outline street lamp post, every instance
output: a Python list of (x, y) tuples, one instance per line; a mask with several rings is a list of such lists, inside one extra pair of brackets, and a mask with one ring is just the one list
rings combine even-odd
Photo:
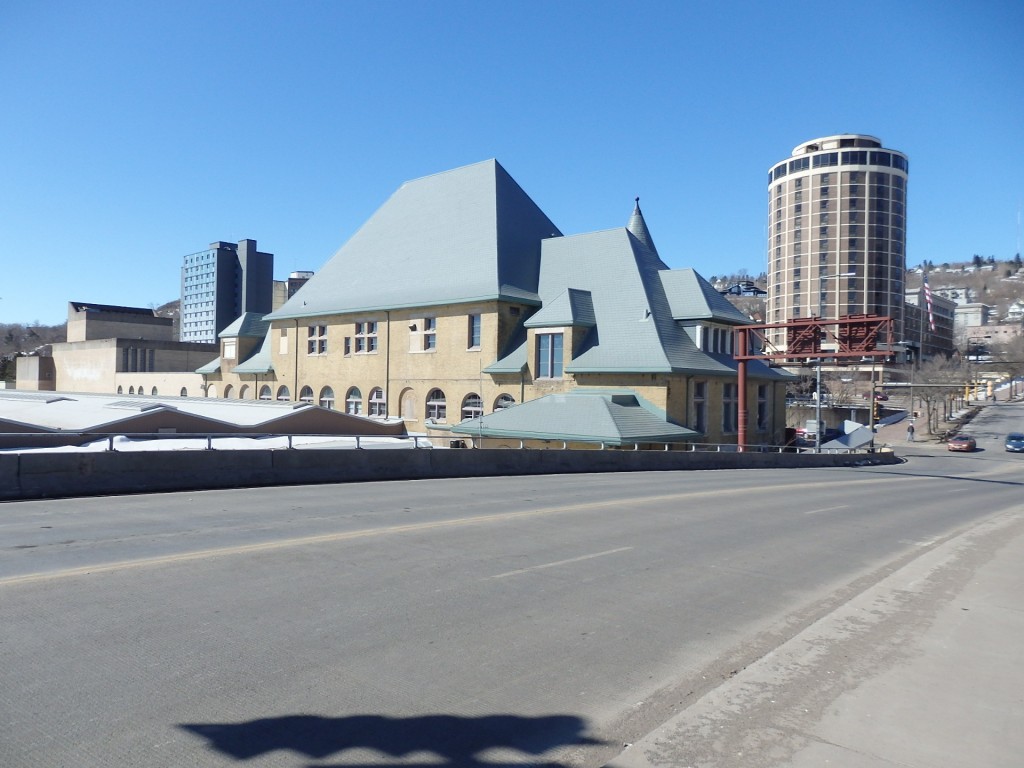
[[(971, 336), (967, 338), (967, 353), (966, 357), (969, 365), (971, 361), (971, 353), (972, 345), (975, 349), (979, 349), (984, 346), (981, 341), (992, 338), (990, 334), (988, 335)], [(979, 370), (976, 366), (972, 374), (972, 380), (974, 384), (974, 397), (977, 401), (981, 399), (978, 395), (978, 379)], [(980, 362), (980, 354), (975, 354), (974, 363)]]
[[(821, 389), (822, 358), (820, 348), (817, 359), (816, 374), (816, 402), (815, 453), (820, 453), (821, 447), (821, 434), (822, 430), (821, 411), (822, 394)], [(823, 293), (820, 285), (832, 277), (836, 278), (836, 312), (838, 320), (839, 296), (839, 278), (855, 276), (855, 272), (851, 271), (832, 275), (819, 275), (819, 297), (818, 318), (821, 319), (823, 314)]]

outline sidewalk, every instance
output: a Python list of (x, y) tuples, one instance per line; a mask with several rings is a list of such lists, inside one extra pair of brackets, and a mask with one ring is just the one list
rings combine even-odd
[(951, 766), (1020, 767), (1024, 744), (1024, 593), (1020, 588), (1024, 546), (1024, 508), (1019, 513), (999, 516), (935, 547), (720, 685), (609, 763), (609, 768), (819, 768), (826, 765), (847, 768), (947, 768)]

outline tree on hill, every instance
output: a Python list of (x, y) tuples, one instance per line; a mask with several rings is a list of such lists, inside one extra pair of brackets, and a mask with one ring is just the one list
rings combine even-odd
[(0, 381), (15, 381), (16, 370), (15, 357), (33, 354), (48, 355), (50, 344), (66, 341), (66, 323), (54, 326), (47, 326), (38, 324), (0, 323)]

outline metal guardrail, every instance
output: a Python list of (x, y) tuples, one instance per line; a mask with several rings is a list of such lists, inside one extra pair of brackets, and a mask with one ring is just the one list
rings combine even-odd
[[(523, 440), (518, 440), (518, 446), (510, 445), (507, 438), (483, 438), (476, 436), (456, 439), (418, 435), (349, 435), (253, 433), (102, 433), (61, 431), (56, 433), (0, 433), (0, 446), (9, 441), (22, 444), (1, 450), (15, 451), (33, 448), (31, 443), (44, 444), (61, 437), (66, 441), (58, 445), (44, 445), (39, 447), (74, 447), (106, 440), (106, 451), (117, 452), (116, 442), (118, 438), (141, 441), (178, 440), (205, 440), (205, 450), (217, 450), (216, 441), (223, 439), (244, 439), (249, 440), (284, 439), (288, 450), (304, 447), (316, 447), (317, 442), (301, 446), (296, 443), (302, 438), (319, 438), (323, 441), (355, 441), (353, 446), (333, 445), (332, 449), (342, 450), (365, 449), (371, 441), (409, 441), (414, 449), (433, 449), (435, 442), (448, 442), (447, 448), (485, 449), (487, 441), (503, 443), (499, 447), (517, 450), (543, 450), (527, 448)], [(592, 445), (591, 450), (669, 451), (712, 453), (736, 453), (741, 451), (736, 443), (652, 442), (613, 445), (603, 441), (578, 439), (570, 441), (550, 441), (543, 449), (570, 450), (570, 444)], [(814, 453), (814, 447), (788, 445), (755, 445), (742, 448), (744, 453)], [(863, 449), (822, 449), (821, 453), (865, 453)]]

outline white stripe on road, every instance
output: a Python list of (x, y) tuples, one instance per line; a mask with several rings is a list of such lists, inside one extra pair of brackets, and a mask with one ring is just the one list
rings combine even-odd
[(507, 572), (488, 577), (491, 579), (496, 579), (523, 574), (530, 572), (559, 566), (578, 562), (630, 550), (634, 547), (622, 547), (619, 548), (563, 560), (530, 567)]
[(848, 508), (850, 505), (840, 505), (838, 506), (830, 507), (807, 511), (803, 514), (811, 515), (809, 514), (815, 514), (820, 512), (824, 512)]

